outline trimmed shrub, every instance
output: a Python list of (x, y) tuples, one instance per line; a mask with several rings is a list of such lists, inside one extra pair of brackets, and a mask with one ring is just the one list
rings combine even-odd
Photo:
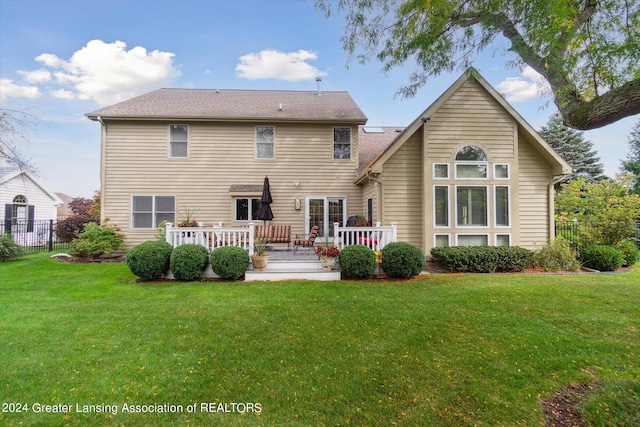
[(0, 235), (0, 262), (5, 262), (17, 259), (21, 257), (25, 254), (24, 250), (21, 246), (14, 242), (10, 235), (2, 234), (4, 235)]
[(149, 240), (134, 247), (127, 253), (125, 261), (131, 272), (143, 280), (157, 280), (169, 269), (170, 258), (173, 248), (170, 244), (165, 241), (153, 240)]
[(633, 241), (627, 240), (622, 240), (616, 245), (616, 249), (622, 253), (624, 259), (623, 266), (632, 266), (639, 260), (640, 254), (636, 245)]
[(531, 267), (534, 261), (534, 252), (527, 249), (515, 246), (514, 247), (504, 246), (493, 247), (493, 250), (498, 254), (498, 260), (496, 268), (497, 271), (512, 272), (519, 272)]
[(580, 267), (580, 262), (576, 259), (576, 255), (569, 243), (569, 242), (560, 236), (557, 236), (554, 240), (534, 253), (534, 265), (546, 271), (577, 271)]
[(227, 280), (237, 280), (244, 276), (250, 262), (250, 258), (247, 251), (239, 247), (231, 246), (215, 248), (211, 253), (210, 260), (213, 272), (221, 278)]
[(107, 223), (100, 225), (93, 223), (89, 223), (84, 226), (83, 231), (71, 243), (69, 249), (69, 253), (74, 256), (78, 257), (91, 259), (98, 256), (106, 254), (110, 254), (124, 249), (124, 241), (125, 237), (118, 227)]
[(621, 267), (624, 261), (623, 254), (614, 247), (603, 245), (594, 245), (584, 248), (581, 252), (580, 257), (584, 265), (589, 268), (601, 271), (614, 271)]
[(437, 247), (432, 249), (431, 252), (433, 259), (449, 272), (462, 272), (491, 273), (497, 271), (510, 272), (521, 271), (532, 266), (534, 258), (534, 253), (526, 248), (502, 246), (497, 247), (485, 246), (471, 246), (467, 247)]
[(339, 256), (340, 269), (346, 277), (362, 279), (372, 278), (375, 273), (376, 264), (374, 251), (366, 246), (362, 245), (351, 245), (344, 248), (341, 252)]
[(425, 265), (425, 257), (421, 249), (405, 242), (396, 242), (386, 245), (382, 250), (382, 269), (392, 277), (399, 278), (409, 278), (417, 275), (421, 272)]
[(203, 246), (196, 244), (184, 244), (173, 249), (170, 258), (170, 267), (173, 275), (177, 280), (186, 281), (191, 281), (197, 279), (202, 273), (207, 265), (209, 254), (207, 249)]

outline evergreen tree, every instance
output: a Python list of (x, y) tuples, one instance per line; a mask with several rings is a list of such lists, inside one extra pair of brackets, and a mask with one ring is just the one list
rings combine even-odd
[(634, 182), (633, 187), (633, 192), (640, 195), (640, 118), (629, 136), (628, 140), (630, 151), (625, 160), (622, 161), (622, 171), (627, 172), (633, 175)]
[(606, 178), (603, 174), (604, 168), (597, 154), (593, 149), (593, 143), (584, 139), (583, 132), (564, 126), (561, 115), (557, 113), (550, 117), (547, 125), (543, 126), (539, 133), (574, 169), (574, 173), (569, 175), (566, 181), (571, 181), (581, 177), (585, 178), (588, 182), (595, 182)]

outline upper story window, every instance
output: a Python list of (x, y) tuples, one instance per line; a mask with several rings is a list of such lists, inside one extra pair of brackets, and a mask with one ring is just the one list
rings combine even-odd
[(351, 159), (351, 128), (347, 127), (343, 128), (334, 128), (333, 133), (333, 156), (334, 160), (340, 160), (344, 159), (347, 160)]
[(256, 143), (256, 159), (275, 159), (275, 128), (272, 126), (256, 126), (256, 135), (255, 139)]
[(188, 125), (170, 125), (170, 147), (169, 149), (171, 158), (188, 158)]
[(455, 163), (456, 179), (488, 179), (488, 159), (484, 151), (476, 146), (470, 145), (464, 147), (457, 152), (455, 159)]

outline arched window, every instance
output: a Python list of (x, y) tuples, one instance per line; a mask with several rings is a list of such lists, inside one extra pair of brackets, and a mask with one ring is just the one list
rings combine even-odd
[(28, 219), (28, 209), (27, 205), (28, 205), (26, 197), (22, 195), (18, 195), (13, 198), (12, 217), (13, 224), (26, 222)]
[(457, 153), (455, 159), (456, 179), (487, 179), (488, 167), (488, 159), (484, 151), (479, 147), (473, 145), (469, 145), (460, 149)]

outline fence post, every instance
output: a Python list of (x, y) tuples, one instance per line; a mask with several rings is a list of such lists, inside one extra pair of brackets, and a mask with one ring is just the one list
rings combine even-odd
[(396, 242), (398, 241), (397, 236), (397, 227), (398, 223), (397, 222), (393, 222), (391, 223), (392, 229), (392, 242)]
[(52, 219), (49, 220), (48, 239), (48, 248), (49, 252), (53, 251), (53, 224), (54, 220)]

